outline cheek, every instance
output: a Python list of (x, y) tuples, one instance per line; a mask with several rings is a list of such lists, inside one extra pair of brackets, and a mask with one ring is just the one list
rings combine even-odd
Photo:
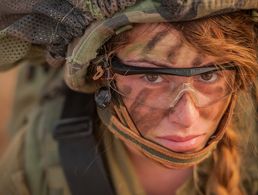
[(140, 132), (143, 136), (144, 135), (149, 131), (154, 128), (157, 127), (161, 120), (166, 116), (168, 111), (157, 108), (151, 106), (147, 106), (149, 100), (156, 100), (157, 98), (157, 94), (161, 94), (159, 90), (143, 89), (138, 89), (131, 81), (131, 85), (126, 84), (122, 84), (122, 82), (120, 82), (118, 86), (118, 89), (123, 91), (123, 92), (127, 94), (127, 98), (124, 97), (123, 100), (124, 103), (127, 108), (129, 113), (137, 128)]
[(214, 104), (205, 109), (200, 109), (200, 115), (201, 119), (204, 119), (201, 121), (205, 121), (202, 123), (199, 124), (204, 126), (203, 128), (205, 129), (209, 136), (208, 135), (207, 140), (216, 130), (225, 112), (228, 107), (231, 97), (230, 97), (225, 100)]
[(219, 121), (225, 112), (229, 104), (231, 97), (228, 98), (223, 101), (220, 101), (204, 109), (200, 109), (200, 116), (204, 119), (210, 121)]
[(133, 102), (130, 107), (127, 107), (130, 114), (137, 128), (140, 132), (143, 135), (147, 134), (151, 129), (155, 129), (160, 123), (161, 120), (167, 115), (167, 111), (152, 107), (143, 105), (145, 100), (151, 96), (151, 92), (148, 91), (148, 90), (144, 90), (139, 93), (139, 94), (136, 101)]

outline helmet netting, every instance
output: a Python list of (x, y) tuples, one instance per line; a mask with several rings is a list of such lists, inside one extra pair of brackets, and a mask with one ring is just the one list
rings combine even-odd
[[(2, 36), (0, 36), (0, 49), (1, 53), (0, 66), (6, 67), (25, 56), (28, 52), (31, 45), (32, 44), (44, 46), (52, 57), (57, 60), (64, 59), (66, 55), (67, 45), (76, 37), (83, 35), (85, 29), (91, 22), (100, 18), (110, 17), (116, 12), (132, 4), (137, 0), (113, 0), (109, 1), (93, 0), (86, 1), (80, 0), (8, 0), (4, 0), (0, 2), (0, 28)], [(4, 31), (5, 36), (2, 35)]]

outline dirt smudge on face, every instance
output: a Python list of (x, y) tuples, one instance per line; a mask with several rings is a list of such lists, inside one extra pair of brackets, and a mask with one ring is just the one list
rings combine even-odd
[(129, 112), (131, 116), (137, 127), (142, 135), (146, 134), (149, 130), (154, 128), (158, 126), (160, 122), (169, 112), (168, 110), (153, 107), (156, 105), (147, 105), (146, 100), (146, 99), (151, 98), (156, 98), (151, 96), (153, 96), (152, 90), (148, 89), (143, 89), (137, 96), (135, 100), (129, 108)]
[(143, 51), (147, 53), (155, 48), (156, 45), (166, 37), (167, 34), (168, 36), (169, 31), (165, 30), (159, 32), (148, 42)]

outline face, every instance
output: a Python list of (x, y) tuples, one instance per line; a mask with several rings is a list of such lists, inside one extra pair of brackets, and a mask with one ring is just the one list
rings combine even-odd
[[(209, 139), (214, 133), (218, 125), (230, 102), (231, 96), (229, 95), (208, 106), (202, 107), (197, 106), (195, 99), (208, 98), (206, 94), (203, 98), (195, 88), (196, 83), (193, 78), (187, 77), (173, 76), (164, 78), (157, 75), (134, 75), (129, 77), (121, 75), (115, 75), (118, 90), (126, 93), (130, 98), (123, 98), (124, 103), (130, 115), (141, 135), (147, 139), (157, 143), (175, 152), (193, 152), (202, 149), (207, 143)], [(127, 65), (142, 67), (162, 68), (183, 68), (200, 67), (214, 63), (219, 64), (223, 62), (223, 59), (219, 59), (199, 52), (188, 44), (183, 41), (179, 32), (173, 28), (168, 30), (162, 25), (152, 28), (146, 24), (137, 26), (130, 34), (130, 43), (121, 48), (117, 52), (117, 57)], [(198, 77), (198, 89), (200, 89), (203, 81), (208, 82), (212, 81), (216, 75), (210, 75), (206, 78)], [(218, 83), (212, 92), (225, 90), (223, 82)], [(145, 82), (148, 81), (148, 85), (142, 86), (139, 82)], [(185, 83), (193, 85), (188, 90)], [(170, 99), (177, 100), (170, 102)], [(171, 83), (176, 84), (174, 87)], [(168, 105), (173, 103), (173, 106)]]

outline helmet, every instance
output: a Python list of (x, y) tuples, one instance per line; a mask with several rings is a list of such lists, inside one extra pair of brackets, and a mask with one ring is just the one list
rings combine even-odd
[[(91, 0), (82, 1), (74, 0), (68, 0), (64, 1), (60, 0), (46, 0), (42, 1), (38, 0), (25, 1), (7, 0), (0, 1), (1, 6), (0, 11), (0, 70), (4, 70), (10, 68), (19, 60), (28, 55), (32, 46), (39, 45), (48, 51), (47, 59), (51, 64), (56, 65), (65, 63), (65, 79), (68, 85), (76, 91), (89, 92), (89, 85), (85, 81), (85, 77), (88, 67), (93, 59), (97, 58), (99, 49), (111, 36), (122, 32), (131, 28), (131, 24), (138, 23), (163, 22), (171, 22), (193, 20), (198, 18), (230, 12), (242, 9), (249, 10), (258, 8), (258, 2), (254, 0), (248, 0), (242, 1), (234, 0), (229, 3), (224, 4), (217, 1), (210, 3), (210, 0), (191, 1), (175, 0), (115, 0), (111, 1)], [(256, 11), (253, 11), (254, 20), (257, 20), (257, 16)]]

